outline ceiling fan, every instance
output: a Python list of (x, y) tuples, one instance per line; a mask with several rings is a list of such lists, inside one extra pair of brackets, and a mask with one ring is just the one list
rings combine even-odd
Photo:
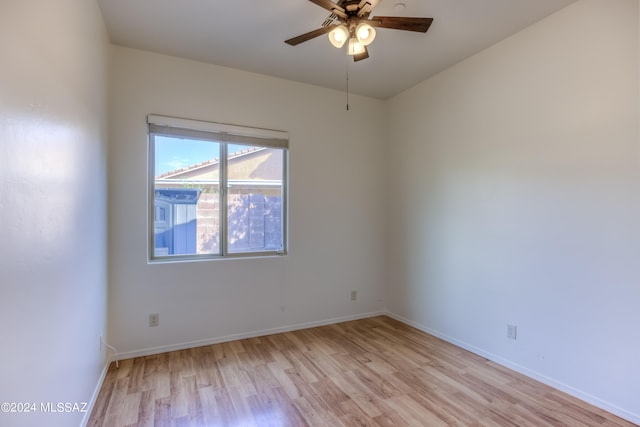
[(434, 18), (406, 17), (380, 16), (369, 18), (370, 13), (380, 0), (340, 0), (336, 3), (330, 0), (308, 0), (313, 3), (331, 12), (320, 28), (287, 40), (284, 43), (294, 46), (324, 34), (329, 34), (329, 39), (333, 46), (340, 48), (346, 43), (348, 48), (347, 53), (353, 57), (356, 62), (369, 57), (367, 46), (374, 40), (376, 33), (375, 28), (385, 28), (426, 33)]

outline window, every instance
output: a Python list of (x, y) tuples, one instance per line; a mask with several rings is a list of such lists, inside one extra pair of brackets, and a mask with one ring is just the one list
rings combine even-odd
[(287, 191), (288, 135), (284, 132), (151, 115), (148, 117), (149, 131), (149, 194), (149, 246), (150, 260), (154, 261), (285, 254), (287, 238)]

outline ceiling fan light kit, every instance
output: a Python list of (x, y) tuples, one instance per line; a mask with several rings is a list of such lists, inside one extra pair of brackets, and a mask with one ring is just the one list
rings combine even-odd
[[(376, 27), (426, 33), (432, 22), (433, 18), (399, 17), (384, 16), (369, 18), (370, 13), (380, 0), (338, 0), (337, 4), (330, 0), (308, 0), (332, 13), (324, 22), (321, 28), (284, 41), (288, 44), (294, 46), (314, 38), (320, 35), (328, 33), (329, 42), (336, 48), (342, 48), (348, 40), (347, 53), (354, 58), (355, 62), (369, 57), (367, 46), (371, 44), (376, 36)], [(396, 6), (403, 4), (399, 2)], [(338, 20), (338, 24), (333, 23)]]
[(346, 41), (349, 40), (348, 49), (348, 54), (353, 55), (364, 52), (364, 46), (367, 46), (375, 39), (376, 33), (375, 29), (367, 23), (362, 22), (354, 29), (348, 30), (345, 24), (339, 25), (329, 32), (328, 37), (332, 45), (337, 48), (342, 48)]

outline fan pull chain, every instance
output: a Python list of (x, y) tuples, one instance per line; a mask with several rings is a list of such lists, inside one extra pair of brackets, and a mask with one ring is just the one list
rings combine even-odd
[(346, 110), (349, 111), (349, 59), (350, 59), (349, 55), (346, 55), (347, 60), (346, 61)]

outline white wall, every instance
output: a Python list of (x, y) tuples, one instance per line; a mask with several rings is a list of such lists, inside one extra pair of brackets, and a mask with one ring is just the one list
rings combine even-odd
[[(384, 183), (383, 101), (351, 96), (351, 111), (346, 111), (344, 93), (220, 67), (121, 47), (112, 47), (112, 101), (110, 109), (109, 206), (109, 262), (110, 284), (109, 315), (110, 336), (123, 357), (257, 333), (262, 331), (365, 315), (382, 309), (384, 270), (381, 234), (384, 228), (384, 194), (380, 186)], [(147, 137), (146, 116), (151, 113), (282, 130), (290, 133), (290, 254), (284, 257), (163, 264), (147, 264)], [(148, 313), (160, 313), (160, 327), (148, 328)], [(350, 290), (358, 291), (358, 301), (350, 301)]]
[[(638, 131), (638, 0), (582, 0), (390, 100), (392, 176), (396, 182), (389, 225), (391, 239), (388, 278), (388, 308), (392, 313), (420, 327), (557, 386), (640, 423), (640, 338), (638, 328), (640, 324), (640, 172)], [(506, 324), (518, 325), (517, 341), (506, 340)]]
[(61, 426), (79, 425), (87, 413), (40, 413), (40, 402), (90, 402), (106, 362), (106, 353), (100, 349), (100, 336), (106, 334), (106, 137), (108, 40), (97, 4), (81, 0), (3, 0), (0, 4), (0, 50), (3, 54), (0, 75), (0, 262), (0, 402), (31, 402), (36, 404), (37, 414), (0, 414), (0, 424), (15, 426)]

